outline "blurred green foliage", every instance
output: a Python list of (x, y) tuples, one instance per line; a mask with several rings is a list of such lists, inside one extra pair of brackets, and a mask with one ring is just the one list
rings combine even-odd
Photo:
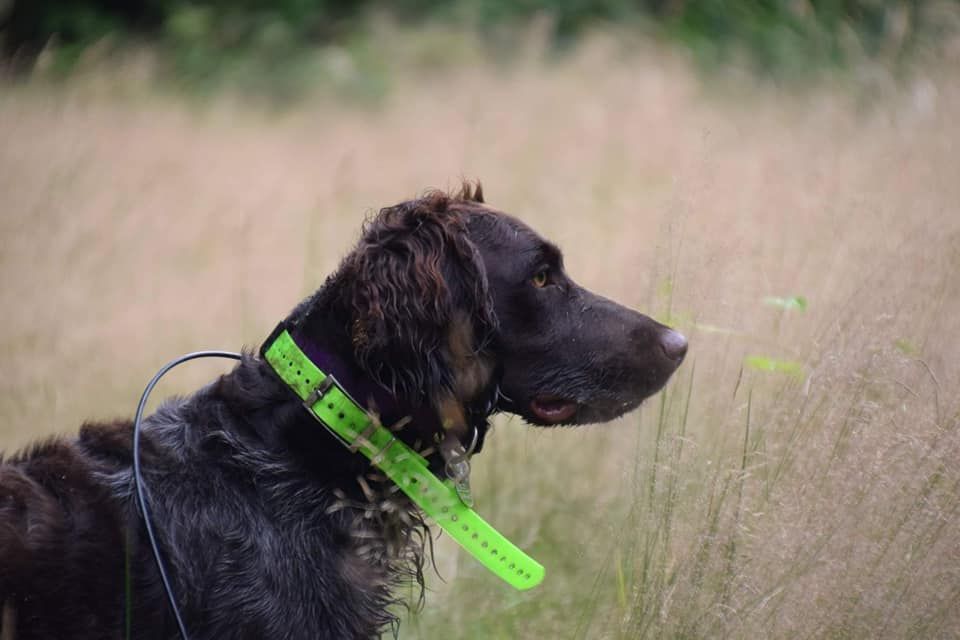
[[(895, 62), (916, 49), (919, 40), (935, 40), (951, 27), (942, 19), (944, 7), (952, 13), (960, 4), (960, 0), (456, 0), (396, 0), (392, 2), (315, 0), (0, 0), (0, 43), (8, 66), (28, 70), (43, 49), (55, 49), (59, 69), (69, 69), (87, 47), (104, 41), (118, 47), (132, 40), (146, 41), (163, 48), (177, 77), (206, 86), (228, 79), (243, 82), (244, 76), (261, 77), (267, 74), (281, 90), (287, 77), (294, 81), (317, 62), (317, 50), (329, 44), (347, 48), (353, 55), (371, 15), (384, 14), (401, 23), (435, 22), (479, 31), (501, 54), (511, 35), (523, 34), (523, 27), (539, 16), (547, 17), (552, 27), (552, 42), (561, 49), (590, 27), (612, 25), (641, 31), (685, 44), (701, 64), (710, 65), (739, 61), (766, 75), (792, 75), (845, 65), (854, 59), (883, 57)], [(371, 87), (355, 86), (359, 92), (381, 90), (375, 81)]]

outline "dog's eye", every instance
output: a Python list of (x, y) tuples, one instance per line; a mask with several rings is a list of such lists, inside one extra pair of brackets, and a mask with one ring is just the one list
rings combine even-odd
[(534, 287), (538, 288), (542, 288), (546, 286), (549, 282), (549, 268), (542, 268), (534, 275), (531, 281)]

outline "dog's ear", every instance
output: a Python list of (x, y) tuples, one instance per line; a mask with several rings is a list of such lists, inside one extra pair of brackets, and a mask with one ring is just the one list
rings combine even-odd
[(467, 235), (464, 214), (451, 206), (451, 199), (439, 193), (382, 210), (366, 225), (359, 247), (347, 260), (351, 284), (351, 334), (356, 360), (369, 375), (397, 395), (415, 402), (461, 396), (464, 360), (478, 354), (493, 331), (496, 323), (485, 270), (478, 251)]

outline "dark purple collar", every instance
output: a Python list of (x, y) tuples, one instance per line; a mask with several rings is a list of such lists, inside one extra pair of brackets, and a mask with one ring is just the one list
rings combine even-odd
[(325, 374), (332, 375), (344, 390), (362, 407), (375, 408), (379, 414), (381, 422), (388, 427), (407, 416), (411, 417), (419, 433), (426, 433), (430, 430), (441, 431), (441, 426), (434, 410), (426, 403), (414, 406), (399, 402), (397, 398), (386, 389), (371, 379), (356, 366), (330, 350), (326, 349), (295, 329), (291, 329), (291, 336), (307, 357)]

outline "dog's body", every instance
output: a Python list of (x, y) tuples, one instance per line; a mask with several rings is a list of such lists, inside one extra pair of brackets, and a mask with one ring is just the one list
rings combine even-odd
[[(337, 378), (357, 399), (370, 400), (385, 425), (413, 418), (397, 435), (426, 455), (436, 473), (443, 474), (442, 447), (447, 438), (466, 440), (475, 429), (481, 448), (490, 414), (507, 410), (539, 425), (603, 422), (630, 410), (661, 387), (681, 361), (687, 347), (683, 337), (645, 317), (581, 289), (564, 275), (559, 251), (514, 219), (485, 207), (479, 192), (467, 188), (455, 197), (437, 193), (384, 210), (369, 224), (360, 243), (317, 293), (297, 307), (285, 321), (314, 362)], [(170, 400), (144, 422), (141, 455), (151, 510), (180, 610), (192, 638), (369, 638), (395, 621), (393, 587), (412, 578), (421, 582), (426, 529), (416, 509), (362, 457), (345, 449), (308, 414), (299, 400), (260, 357), (248, 354), (233, 371), (188, 398)], [(0, 464), (0, 638), (122, 638), (129, 622), (133, 638), (174, 638), (176, 631), (133, 499), (131, 422), (84, 425), (76, 439), (55, 438)]]

